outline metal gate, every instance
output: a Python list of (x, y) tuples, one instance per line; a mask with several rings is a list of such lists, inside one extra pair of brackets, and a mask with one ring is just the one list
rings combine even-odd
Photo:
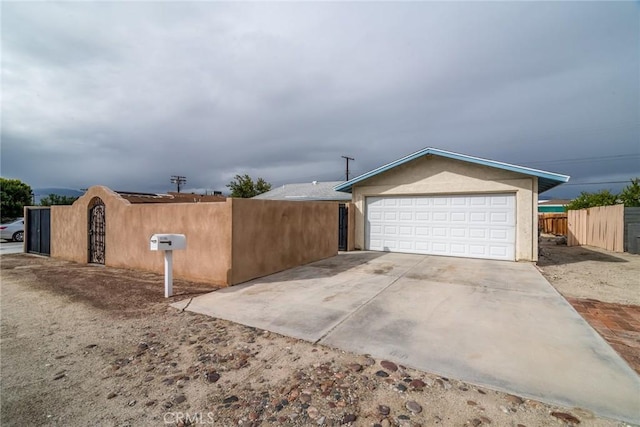
[(105, 227), (106, 223), (105, 218), (105, 206), (103, 201), (96, 196), (89, 205), (89, 213), (88, 218), (89, 222), (88, 231), (89, 253), (88, 257), (89, 263), (105, 264)]
[(339, 245), (338, 249), (341, 251), (347, 251), (348, 235), (348, 210), (346, 204), (339, 204), (338, 215), (338, 235)]
[(32, 253), (44, 255), (50, 255), (50, 208), (33, 208), (27, 207), (27, 217), (25, 218), (26, 226), (26, 250), (28, 253)]

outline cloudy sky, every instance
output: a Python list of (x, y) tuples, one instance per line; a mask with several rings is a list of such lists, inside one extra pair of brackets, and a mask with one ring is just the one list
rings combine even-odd
[(433, 2), (339, 3), (95, 2), (28, 3), (1, 2), (2, 69), (1, 174), (40, 187), (85, 188), (98, 183), (117, 190), (161, 192), (171, 190), (170, 175), (186, 175), (188, 189), (223, 190), (236, 173), (262, 177), (275, 185), (293, 182), (336, 180), (344, 178), (344, 154), (355, 158), (351, 172), (359, 174), (428, 146), (571, 175), (571, 183), (545, 193), (545, 197), (571, 197), (584, 190), (621, 189), (629, 178), (640, 175), (640, 10), (637, 2), (597, 2), (529, 3), (499, 2), (445, 3)]

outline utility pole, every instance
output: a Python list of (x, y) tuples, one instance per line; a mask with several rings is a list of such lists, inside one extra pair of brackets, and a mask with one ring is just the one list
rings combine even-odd
[(346, 181), (350, 180), (349, 179), (349, 160), (353, 161), (356, 159), (346, 156), (340, 156), (346, 160)]
[(174, 175), (172, 176), (171, 177), (171, 183), (172, 183), (176, 184), (177, 188), (177, 192), (180, 193), (181, 185), (186, 183), (187, 181), (185, 176), (182, 176)]

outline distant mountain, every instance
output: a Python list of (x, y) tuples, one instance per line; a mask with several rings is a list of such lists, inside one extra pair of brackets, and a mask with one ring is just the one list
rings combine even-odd
[(41, 199), (51, 194), (55, 194), (61, 196), (74, 197), (78, 197), (83, 196), (84, 192), (80, 190), (64, 188), (34, 188), (33, 191), (36, 205), (39, 205)]

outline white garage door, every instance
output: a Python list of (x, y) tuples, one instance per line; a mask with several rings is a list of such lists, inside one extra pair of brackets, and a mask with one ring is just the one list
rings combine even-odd
[(515, 196), (511, 194), (483, 194), (477, 195), (390, 197), (366, 197), (366, 248), (371, 250), (506, 260), (515, 260)]

